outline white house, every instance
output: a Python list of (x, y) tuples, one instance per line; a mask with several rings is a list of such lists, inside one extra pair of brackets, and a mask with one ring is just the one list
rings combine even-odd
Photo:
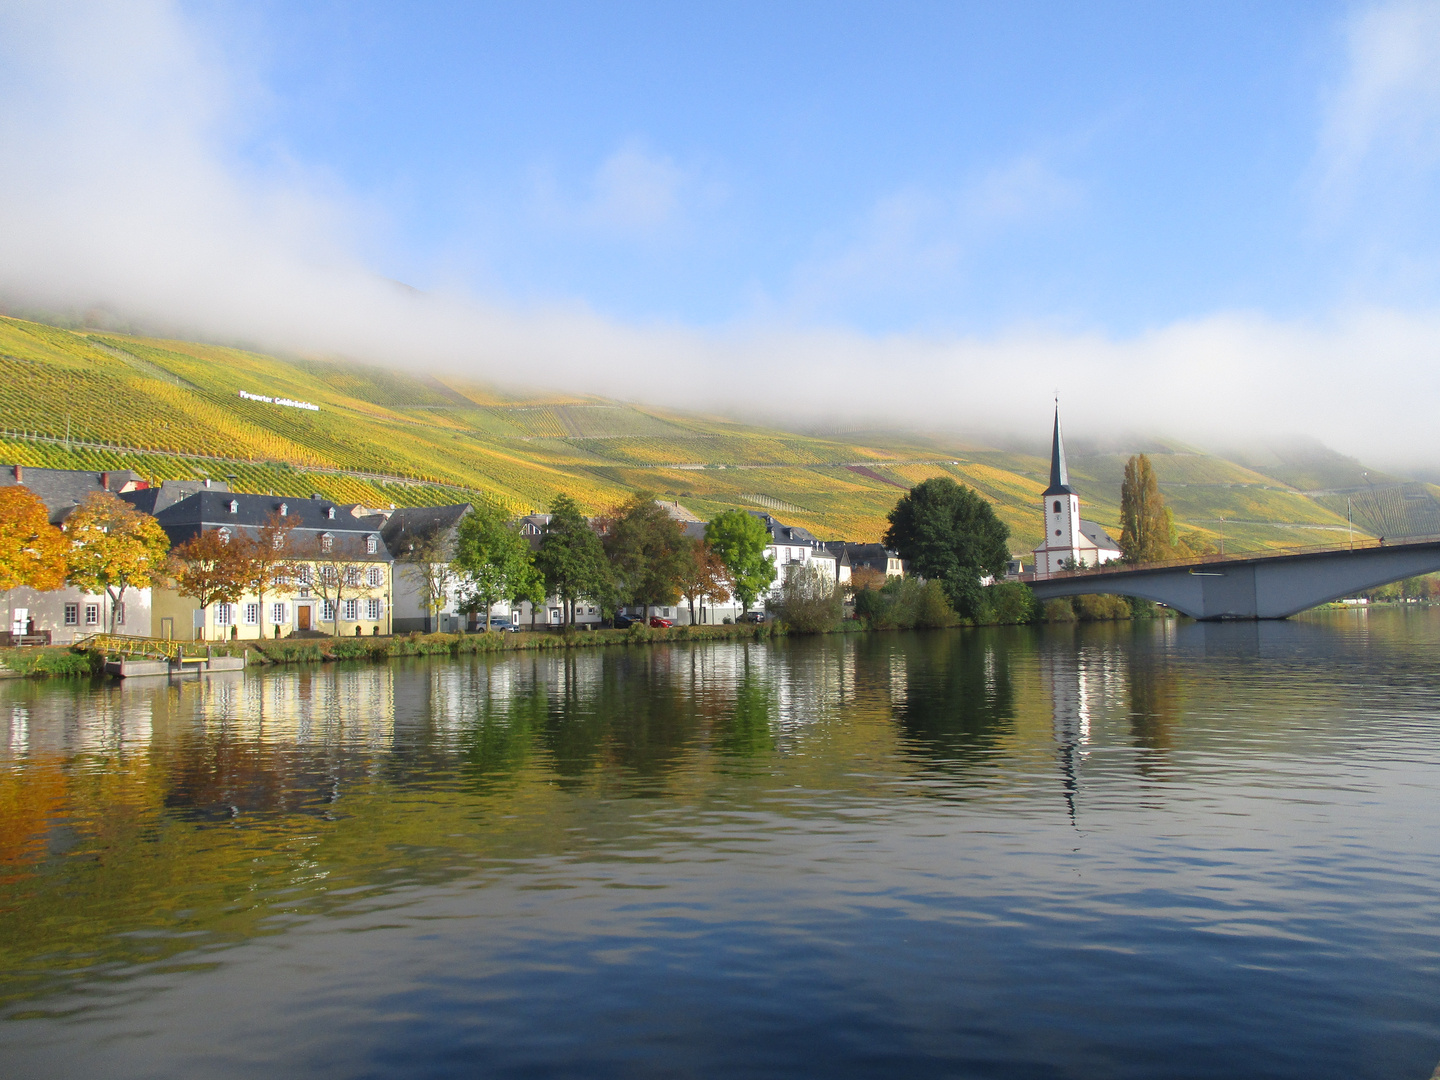
[(1057, 406), (1055, 415), (1049, 485), (1042, 496), (1045, 533), (1043, 542), (1033, 550), (1036, 578), (1044, 578), (1064, 570), (1083, 566), (1096, 566), (1122, 557), (1119, 546), (1099, 524), (1081, 519), (1079, 496), (1068, 483), (1068, 473)]

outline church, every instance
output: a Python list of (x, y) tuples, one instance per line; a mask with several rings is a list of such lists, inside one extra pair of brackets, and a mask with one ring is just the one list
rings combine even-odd
[(1035, 577), (1041, 579), (1064, 570), (1085, 566), (1093, 567), (1122, 557), (1119, 546), (1100, 525), (1081, 518), (1079, 496), (1070, 486), (1057, 405), (1055, 416), (1049, 486), (1042, 496), (1046, 539), (1033, 550)]

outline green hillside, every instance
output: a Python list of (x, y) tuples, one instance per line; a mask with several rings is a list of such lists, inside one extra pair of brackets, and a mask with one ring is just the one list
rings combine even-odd
[[(332, 360), (280, 358), (233, 348), (50, 326), (0, 317), (0, 446), (6, 461), (48, 467), (131, 468), (152, 478), (229, 477), (236, 489), (326, 497), (383, 506), (490, 499), (519, 511), (542, 507), (563, 491), (591, 510), (603, 510), (639, 488), (662, 492), (704, 517), (732, 507), (765, 508), (826, 538), (878, 539), (886, 513), (904, 489), (930, 476), (948, 475), (985, 493), (1011, 527), (1017, 552), (1040, 541), (1038, 497), (1049, 475), (1045, 457), (976, 447), (959, 439), (883, 432), (827, 437), (757, 427), (719, 418), (564, 394), (518, 398), (451, 376), (411, 375)], [(1325, 451), (1265, 458), (1221, 457), (1179, 445), (1148, 448), (1167, 498), (1184, 526), (1225, 538), (1227, 551), (1331, 542), (1346, 528), (1345, 509), (1331, 497), (1311, 498), (1296, 484), (1355, 472), (1359, 465)], [(1070, 475), (1090, 517), (1118, 533), (1118, 500), (1125, 453), (1073, 454)], [(318, 412), (244, 399), (240, 392), (314, 403)]]

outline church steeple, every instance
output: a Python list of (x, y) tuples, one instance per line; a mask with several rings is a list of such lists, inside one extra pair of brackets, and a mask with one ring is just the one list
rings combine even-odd
[(1068, 475), (1057, 404), (1055, 413), (1049, 486), (1044, 493), (1046, 497), (1061, 494), (1075, 494), (1068, 483)]

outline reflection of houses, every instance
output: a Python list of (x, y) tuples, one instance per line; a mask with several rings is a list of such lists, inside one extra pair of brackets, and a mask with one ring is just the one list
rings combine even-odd
[(274, 513), (294, 523), (284, 555), (297, 564), (297, 578), (263, 599), (248, 594), (235, 603), (215, 603), (203, 614), (194, 598), (181, 596), (173, 589), (154, 589), (154, 628), (160, 637), (170, 639), (251, 639), (280, 633), (333, 631), (346, 636), (390, 633), (390, 555), (380, 538), (385, 516), (355, 504), (341, 505), (317, 495), (301, 499), (231, 492), (224, 484), (166, 481), (159, 487), (126, 492), (122, 497), (138, 509), (155, 516), (175, 546), (203, 533), (218, 533), (222, 539), (253, 538)]
[[(4, 628), (23, 633), (31, 622), (36, 632), (49, 632), (53, 644), (68, 644), (77, 638), (109, 629), (109, 598), (68, 587), (45, 593), (26, 588), (12, 590), (9, 597), (12, 625)], [(12, 464), (0, 472), (0, 486), (26, 486), (45, 504), (51, 523), (63, 527), (67, 519), (87, 497), (100, 491), (118, 495), (146, 489), (149, 483), (131, 470), (98, 471), (45, 469)], [(151, 631), (151, 589), (127, 588), (117, 613), (117, 629), (123, 634), (148, 635)]]
[(1119, 547), (1098, 524), (1081, 519), (1079, 496), (1070, 485), (1057, 407), (1055, 415), (1049, 485), (1042, 496), (1046, 539), (1034, 549), (1035, 576), (1042, 579), (1060, 571), (1081, 566), (1096, 566), (1122, 557)]

